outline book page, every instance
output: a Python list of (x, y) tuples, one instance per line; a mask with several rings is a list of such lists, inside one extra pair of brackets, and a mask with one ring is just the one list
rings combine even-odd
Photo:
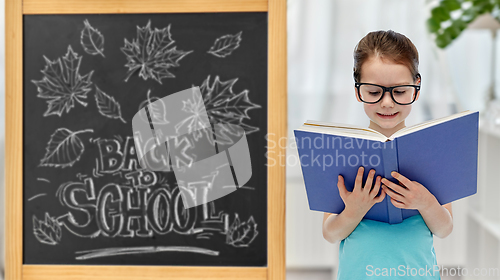
[(353, 126), (344, 125), (338, 126), (316, 124), (325, 122), (309, 121), (296, 130), (321, 133), (325, 134), (357, 138), (385, 142), (388, 138), (382, 134), (372, 129)]
[(353, 131), (353, 133), (372, 134), (372, 133), (386, 137), (383, 134), (373, 129), (352, 125), (342, 124), (330, 122), (315, 121), (313, 120), (308, 120), (303, 124), (305, 125), (326, 127), (336, 129), (347, 129), (351, 131)]
[(340, 136), (353, 137), (384, 142), (393, 140), (397, 137), (409, 134), (438, 124), (464, 116), (476, 112), (468, 110), (445, 117), (433, 120), (430, 120), (425, 122), (401, 129), (396, 132), (389, 137), (387, 137), (378, 131), (368, 128), (352, 125), (321, 121), (307, 120), (298, 130), (314, 132)]
[(401, 129), (396, 132), (389, 137), (390, 141), (396, 138), (397, 137), (409, 134), (429, 127), (442, 123), (470, 114), (475, 113), (475, 112), (468, 110), (462, 112), (445, 117), (433, 120), (430, 120), (425, 122)]

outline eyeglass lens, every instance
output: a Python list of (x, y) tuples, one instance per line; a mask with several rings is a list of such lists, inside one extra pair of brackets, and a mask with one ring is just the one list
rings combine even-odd
[[(395, 101), (402, 104), (411, 103), (415, 97), (416, 91), (415, 87), (407, 86), (397, 86), (392, 91), (392, 95)], [(384, 92), (383, 88), (373, 85), (361, 85), (359, 89), (362, 101), (369, 102), (376, 102), (381, 99)]]

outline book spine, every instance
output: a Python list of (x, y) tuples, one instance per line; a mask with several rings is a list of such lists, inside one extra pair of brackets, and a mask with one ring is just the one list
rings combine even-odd
[[(394, 171), (399, 172), (398, 164), (397, 143), (397, 139), (387, 142), (385, 142), (382, 151), (382, 160), (384, 167), (384, 177), (389, 180), (397, 184), (400, 184), (397, 180), (392, 177), (391, 172)], [(391, 224), (401, 223), (403, 221), (402, 216), (402, 209), (398, 208), (393, 205), (389, 196), (387, 195), (385, 199), (384, 199), (387, 205), (388, 217), (390, 225)]]

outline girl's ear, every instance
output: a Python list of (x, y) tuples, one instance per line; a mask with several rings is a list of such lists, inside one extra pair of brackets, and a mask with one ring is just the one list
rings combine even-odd
[(419, 97), (420, 93), (421, 90), (420, 89), (417, 93), (417, 97), (416, 95), (415, 101), (417, 101)]
[(417, 74), (416, 85), (420, 85), (421, 83), (421, 75), (419, 74)]
[[(418, 74), (416, 82), (417, 85), (420, 85), (421, 83), (421, 78), (420, 74)], [(417, 101), (419, 97), (420, 93), (421, 90), (420, 89), (417, 93), (417, 95), (415, 99), (415, 101)]]
[(354, 90), (355, 96), (358, 102), (362, 102), (359, 98), (358, 92), (356, 86), (354, 86)]

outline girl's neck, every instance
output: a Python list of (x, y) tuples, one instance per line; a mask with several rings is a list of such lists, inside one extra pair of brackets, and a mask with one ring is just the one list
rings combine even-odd
[(389, 137), (396, 132), (401, 129), (405, 127), (405, 122), (404, 120), (400, 123), (395, 126), (396, 127), (390, 128), (383, 128), (374, 122), (370, 120), (370, 123), (369, 128), (370, 128), (379, 132), (383, 134), (384, 136)]

